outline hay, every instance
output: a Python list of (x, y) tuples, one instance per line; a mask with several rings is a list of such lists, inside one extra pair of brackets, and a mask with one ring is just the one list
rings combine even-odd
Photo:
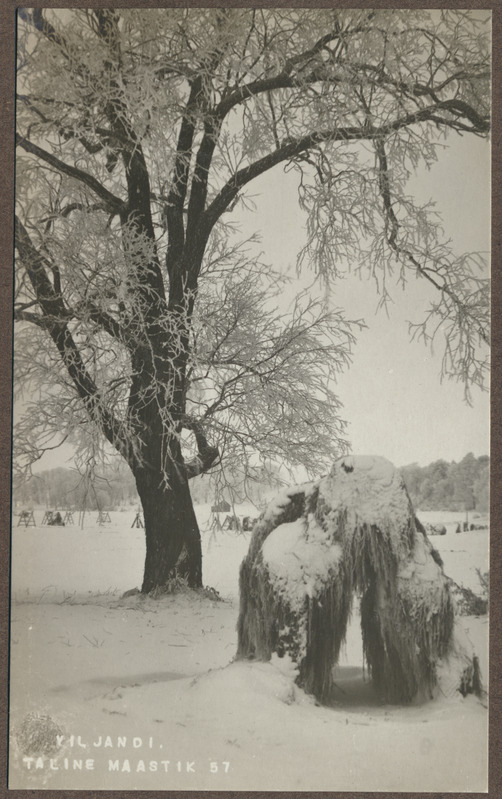
[(445, 657), (449, 648), (453, 627), (453, 605), (442, 569), (435, 561), (421, 533), (415, 529), (414, 545), (405, 561), (393, 564), (393, 573), (387, 572), (382, 581), (381, 574), (377, 569), (363, 596), (361, 607), (361, 622), (364, 652), (375, 687), (384, 701), (397, 703), (433, 698), (437, 685), (436, 667), (439, 660)]
[(488, 584), (487, 586), (488, 575), (481, 575), (478, 569), (481, 585), (481, 595), (477, 594), (468, 587), (458, 584), (450, 578), (449, 581), (450, 592), (454, 598), (457, 612), (460, 615), (479, 616), (488, 614), (489, 601)]
[[(298, 668), (297, 684), (321, 702), (328, 702), (333, 688), (333, 670), (345, 637), (354, 596), (361, 596), (361, 620), (364, 654), (373, 683), (384, 701), (398, 703), (434, 697), (440, 689), (438, 673), (447, 674), (454, 626), (454, 605), (440, 559), (416, 518), (404, 484), (392, 465), (380, 458), (346, 458), (336, 462), (330, 474), (317, 483), (289, 490), (267, 508), (256, 524), (247, 556), (241, 567), (237, 657), (269, 660), (273, 653), (290, 656)], [(481, 679), (473, 657), (464, 650), (455, 679), (460, 693), (481, 692)]]
[[(276, 596), (273, 586), (264, 567), (261, 549), (268, 535), (279, 525), (295, 521), (305, 513), (305, 490), (299, 488), (281, 496), (275, 503), (273, 510), (269, 508), (260, 518), (254, 528), (249, 550), (240, 570), (240, 612), (238, 622), (238, 646), (237, 657), (264, 660), (269, 660), (274, 651), (282, 656), (286, 651), (290, 652), (295, 662), (300, 654), (294, 642), (298, 640), (299, 632), (296, 618), (283, 603), (280, 595)], [(289, 623), (296, 628), (290, 633)]]

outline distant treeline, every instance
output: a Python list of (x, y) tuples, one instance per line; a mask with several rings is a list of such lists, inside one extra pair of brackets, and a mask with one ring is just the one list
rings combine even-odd
[(475, 510), (483, 513), (489, 511), (489, 471), (490, 461), (489, 456), (476, 457), (470, 452), (458, 463), (439, 460), (425, 467), (413, 464), (400, 468), (413, 504), (416, 509), (425, 511), (432, 510), (462, 511)]
[[(20, 480), (14, 479), (13, 488), (14, 510), (18, 510), (42, 507), (49, 509), (96, 510), (106, 511), (139, 506), (140, 502), (132, 473), (126, 465), (117, 461), (112, 467), (101, 468), (92, 475), (80, 474), (76, 468), (60, 467), (35, 473), (28, 479)], [(216, 487), (212, 478), (206, 475), (197, 477), (190, 481), (190, 490), (195, 504), (207, 503), (212, 504), (221, 499), (231, 500), (232, 494), (235, 495), (234, 501), (239, 502), (236, 492), (232, 492), (231, 486), (221, 489)], [(257, 503), (261, 501), (263, 494), (270, 490), (271, 484), (270, 478), (255, 482), (249, 489), (248, 497)], [(236, 487), (240, 480), (235, 476)]]
[[(80, 474), (76, 469), (61, 467), (41, 472), (24, 481), (14, 481), (13, 490), (14, 509), (42, 507), (53, 509), (108, 510), (140, 505), (133, 476), (128, 467), (119, 463), (112, 468), (102, 469), (92, 477)], [(489, 506), (489, 456), (476, 457), (470, 452), (458, 463), (440, 460), (423, 467), (413, 464), (400, 468), (415, 508), (419, 510), (447, 510), (456, 511), (475, 510), (487, 513)], [(196, 478), (190, 483), (193, 500), (196, 504), (214, 502), (219, 495), (211, 479), (207, 476)], [(270, 480), (263, 479), (255, 482), (249, 494), (258, 505), (271, 487)], [(224, 491), (222, 496), (228, 499), (229, 491)]]
[(110, 510), (139, 504), (134, 478), (128, 467), (121, 464), (111, 469), (102, 469), (93, 476), (80, 474), (75, 468), (60, 467), (34, 474), (28, 480), (14, 481), (13, 488), (14, 509), (40, 506), (52, 509)]

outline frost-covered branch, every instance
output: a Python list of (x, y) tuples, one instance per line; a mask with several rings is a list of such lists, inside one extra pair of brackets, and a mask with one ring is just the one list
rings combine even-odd
[[(320, 130), (299, 138), (285, 141), (280, 147), (252, 164), (238, 171), (227, 183), (207, 208), (204, 217), (205, 224), (209, 230), (235, 198), (241, 189), (250, 182), (282, 162), (287, 162), (325, 142), (335, 143), (339, 142), (378, 141), (392, 133), (419, 123), (434, 122), (436, 125), (459, 129), (458, 119), (464, 116), (472, 121), (471, 132), (486, 133), (489, 129), (488, 121), (478, 116), (473, 110), (453, 102), (446, 102), (433, 105), (399, 117), (391, 122), (380, 126), (374, 126), (370, 124)], [(440, 113), (444, 111), (452, 111), (453, 119)]]
[(218, 448), (210, 445), (206, 436), (203, 426), (200, 421), (193, 417), (185, 416), (182, 422), (184, 428), (191, 431), (195, 438), (198, 453), (197, 457), (186, 463), (186, 467), (187, 475), (189, 479), (206, 472), (215, 465), (220, 453)]
[(16, 140), (17, 145), (29, 153), (35, 156), (52, 167), (58, 172), (76, 180), (84, 184), (90, 188), (96, 196), (100, 197), (105, 203), (106, 210), (110, 213), (118, 214), (125, 209), (125, 205), (123, 201), (108, 190), (95, 178), (90, 174), (78, 168), (65, 163), (55, 156), (17, 133)]
[[(398, 203), (393, 193), (388, 159), (384, 139), (377, 139), (374, 144), (378, 164), (379, 186), (385, 218), (385, 238), (391, 250), (398, 260), (402, 262), (431, 284), (440, 294), (438, 301), (432, 304), (431, 309), (423, 323), (411, 326), (414, 336), (432, 344), (439, 330), (443, 331), (444, 345), (442, 372), (444, 376), (458, 376), (465, 386), (466, 398), (470, 398), (470, 386), (474, 384), (484, 388), (488, 367), (487, 360), (480, 352), (480, 345), (489, 346), (489, 280), (482, 277), (482, 270), (473, 257), (454, 258), (446, 246), (437, 246), (434, 251), (422, 250), (411, 242), (396, 214), (395, 207)], [(407, 203), (407, 217), (414, 211)], [(417, 218), (416, 226), (421, 227)]]
[(108, 440), (124, 454), (127, 450), (120, 426), (110, 409), (104, 405), (99, 389), (86, 368), (80, 351), (68, 325), (68, 315), (61, 298), (54, 292), (45, 270), (45, 260), (33, 245), (24, 225), (16, 217), (15, 233), (17, 250), (35, 291), (42, 316), (37, 318), (36, 323), (47, 331), (55, 346), (79, 396), (92, 419), (96, 422)]

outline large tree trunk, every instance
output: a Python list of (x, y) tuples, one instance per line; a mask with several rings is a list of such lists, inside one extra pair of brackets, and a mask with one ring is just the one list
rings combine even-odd
[(171, 460), (171, 465), (167, 473), (147, 463), (135, 469), (135, 477), (144, 515), (146, 542), (146, 553), (142, 593), (167, 590), (178, 577), (184, 579), (189, 587), (195, 588), (202, 586), (202, 562), (200, 533), (189, 489), (188, 480), (180, 452), (179, 457)]

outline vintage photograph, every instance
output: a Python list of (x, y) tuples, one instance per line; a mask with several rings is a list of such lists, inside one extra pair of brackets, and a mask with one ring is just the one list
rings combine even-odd
[(486, 792), (488, 783), (489, 625), (489, 450), (491, 12), (476, 9), (202, 8), (20, 8), (17, 13), (14, 380), (10, 609), (9, 788), (33, 790)]

